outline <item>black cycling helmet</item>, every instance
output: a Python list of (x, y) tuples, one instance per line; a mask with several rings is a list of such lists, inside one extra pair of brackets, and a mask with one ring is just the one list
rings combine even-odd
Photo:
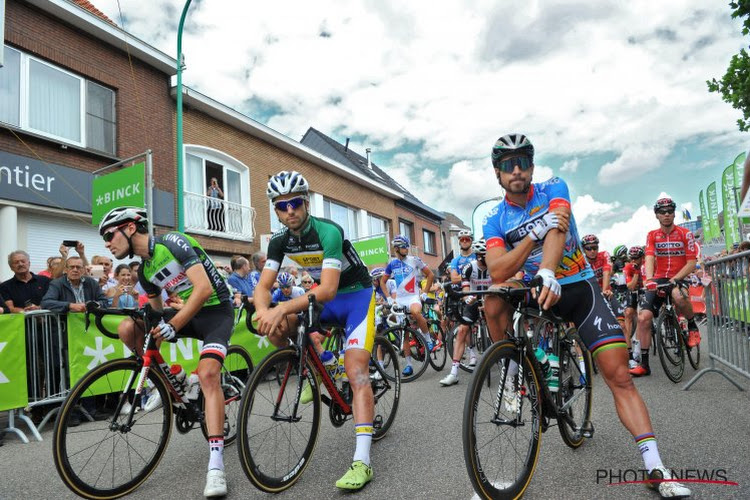
[(664, 208), (675, 210), (676, 208), (676, 204), (671, 198), (665, 197), (666, 198), (661, 198), (657, 200), (654, 206), (654, 213), (661, 209), (666, 209)]
[(509, 155), (522, 153), (528, 156), (533, 164), (534, 152), (534, 147), (525, 135), (516, 133), (504, 135), (498, 139), (492, 149), (491, 156), (493, 167), (497, 167), (500, 160)]

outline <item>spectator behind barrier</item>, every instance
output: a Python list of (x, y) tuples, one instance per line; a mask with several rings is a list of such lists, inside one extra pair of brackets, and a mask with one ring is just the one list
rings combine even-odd
[(52, 256), (47, 258), (47, 268), (39, 273), (37, 275), (42, 276), (52, 279), (54, 279), (53, 274), (56, 269), (60, 267), (62, 259), (58, 256)]
[[(52, 279), (54, 279), (62, 277), (65, 271), (70, 248), (62, 243), (59, 248), (61, 258), (60, 265), (52, 271)], [(84, 272), (89, 266), (89, 262), (85, 254), (85, 247), (83, 243), (78, 240), (74, 248), (83, 262), (84, 268)]]
[(4, 298), (4, 304), (12, 313), (20, 313), (40, 309), (41, 302), (50, 284), (50, 279), (30, 272), (30, 261), (29, 254), (22, 250), (16, 250), (8, 255), (8, 265), (15, 275), (0, 285), (0, 293)]
[(85, 312), (85, 303), (89, 301), (96, 301), (103, 307), (107, 307), (107, 301), (106, 297), (95, 279), (83, 276), (85, 268), (82, 257), (73, 257), (66, 259), (66, 276), (53, 280), (49, 285), (49, 289), (42, 300), (42, 307), (55, 312)]
[(109, 289), (117, 286), (118, 282), (112, 275), (113, 260), (108, 257), (95, 255), (92, 259), (92, 265), (101, 265), (103, 268), (103, 272), (102, 276), (98, 278), (98, 283), (100, 287), (106, 293)]
[(305, 271), (302, 276), (300, 281), (300, 285), (306, 292), (318, 286), (311, 275), (306, 271)]
[(265, 266), (266, 260), (266, 254), (261, 251), (252, 254), (252, 263), (254, 268), (249, 274), (249, 279), (252, 283), (253, 287), (253, 292), (260, 279), (260, 274)]
[[(248, 297), (252, 297), (254, 290), (254, 284), (249, 277), (250, 271), (250, 264), (247, 258), (239, 257), (231, 259), (233, 273), (229, 276), (228, 281), (229, 285), (237, 292)], [(236, 302), (234, 306), (239, 307), (239, 302)]]
[(115, 273), (116, 285), (110, 288), (105, 292), (110, 306), (114, 308), (121, 308), (138, 309), (138, 291), (134, 289), (130, 267), (126, 264), (121, 264), (117, 266)]

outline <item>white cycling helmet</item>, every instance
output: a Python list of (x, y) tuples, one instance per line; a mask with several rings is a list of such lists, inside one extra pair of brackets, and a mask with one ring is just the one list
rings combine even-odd
[(119, 207), (111, 209), (101, 220), (99, 226), (99, 232), (100, 236), (103, 235), (106, 230), (112, 227), (122, 225), (128, 222), (134, 222), (134, 223), (146, 226), (148, 223), (147, 213), (144, 208), (138, 207), (127, 206), (125, 207)]
[(471, 231), (466, 229), (463, 229), (458, 232), (457, 237), (459, 239), (467, 237), (473, 239), (473, 235)]
[(378, 267), (373, 269), (370, 273), (371, 280), (372, 279), (378, 279), (385, 274), (385, 268), (383, 267)]
[(269, 179), (267, 187), (267, 197), (272, 200), (279, 196), (294, 193), (308, 194), (309, 189), (309, 185), (306, 179), (299, 173), (295, 171), (282, 171)]
[(471, 248), (474, 253), (481, 255), (485, 255), (486, 253), (486, 243), (484, 239), (479, 239), (481, 240), (474, 241)]

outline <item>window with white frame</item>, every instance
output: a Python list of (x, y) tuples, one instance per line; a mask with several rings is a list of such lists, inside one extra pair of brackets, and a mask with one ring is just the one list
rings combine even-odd
[(413, 228), (413, 224), (409, 222), (403, 220), (399, 220), (399, 234), (407, 237), (412, 245), (415, 245), (414, 239)]
[(437, 254), (436, 249), (435, 233), (424, 228), (422, 232), (423, 236), (423, 248), (425, 253), (436, 255)]
[(368, 213), (367, 216), (369, 235), (374, 235), (384, 233), (386, 233), (386, 239), (388, 236), (389, 225), (387, 220), (373, 215)]
[(325, 197), (323, 202), (324, 210), (324, 217), (333, 221), (340, 225), (343, 229), (345, 238), (350, 239), (354, 239), (358, 237), (356, 210), (349, 207), (326, 198)]
[(116, 154), (115, 92), (68, 71), (5, 45), (4, 50), (5, 65), (0, 69), (0, 121), (58, 141), (104, 152), (112, 155)]

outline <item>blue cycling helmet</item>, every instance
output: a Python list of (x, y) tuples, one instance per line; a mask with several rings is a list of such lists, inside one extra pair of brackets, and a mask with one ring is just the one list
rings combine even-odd
[(409, 248), (410, 246), (409, 238), (403, 235), (396, 235), (391, 242), (392, 246), (399, 248)]
[(374, 279), (378, 279), (385, 274), (385, 268), (381, 267), (378, 267), (373, 269), (370, 273), (370, 277), (374, 280)]
[(286, 272), (280, 272), (277, 277), (277, 281), (280, 287), (288, 287), (294, 285), (294, 278), (290, 273)]

